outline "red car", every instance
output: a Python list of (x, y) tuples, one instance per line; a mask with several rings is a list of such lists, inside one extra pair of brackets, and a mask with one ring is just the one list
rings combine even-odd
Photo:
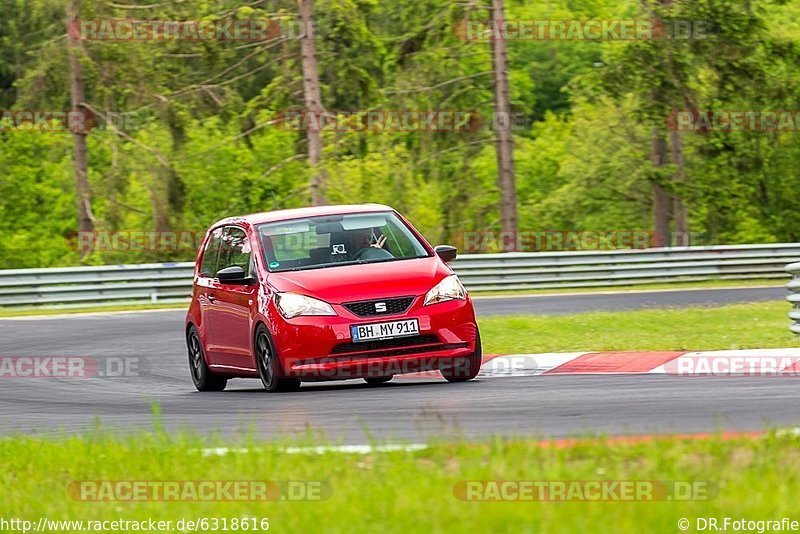
[(260, 378), (267, 391), (297, 390), (301, 382), (361, 378), (374, 385), (388, 381), (398, 374), (439, 370), (449, 382), (472, 380), (480, 370), (482, 353), (480, 337), (470, 296), (447, 263), (456, 258), (456, 249), (449, 246), (431, 247), (405, 218), (388, 206), (372, 204), (284, 210), (225, 219), (215, 224), (208, 232), (197, 259), (192, 302), (186, 318), (186, 334), (192, 380), (199, 391), (222, 391), (230, 378)]

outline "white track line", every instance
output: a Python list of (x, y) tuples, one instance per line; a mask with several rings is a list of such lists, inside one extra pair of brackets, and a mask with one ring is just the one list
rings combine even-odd
[[(417, 443), (411, 444), (395, 444), (373, 445), (364, 444), (329, 446), (297, 447), (287, 447), (282, 450), (288, 454), (320, 454), (331, 453), (364, 454), (394, 452), (414, 452), (426, 449), (429, 445)], [(223, 456), (229, 454), (241, 454), (261, 451), (261, 449), (217, 447), (200, 449), (201, 454), (206, 457), (211, 456)]]
[[(419, 443), (410, 444), (394, 444), (372, 445), (363, 444), (331, 446), (287, 447), (281, 450), (288, 454), (322, 454), (329, 453), (362, 454), (393, 452), (414, 452), (427, 449), (430, 445)], [(239, 448), (218, 447), (199, 449), (203, 456), (223, 456), (229, 454), (240, 454), (263, 451), (263, 448)], [(786, 428), (779, 428), (774, 431), (775, 437), (800, 437), (800, 427), (790, 427)], [(771, 433), (765, 433), (764, 438), (770, 437)], [(197, 448), (189, 452), (198, 452)], [(669, 433), (663, 436), (669, 437)]]

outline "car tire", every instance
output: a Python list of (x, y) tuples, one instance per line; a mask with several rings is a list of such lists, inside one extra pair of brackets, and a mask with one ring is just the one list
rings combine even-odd
[(388, 376), (374, 377), (364, 377), (365, 382), (371, 386), (377, 386), (388, 382), (393, 379), (393, 375)]
[(482, 348), (480, 334), (479, 331), (476, 336), (476, 348), (474, 353), (468, 356), (454, 359), (453, 363), (441, 367), (440, 371), (443, 377), (449, 382), (462, 382), (474, 379), (480, 371), (482, 360)]
[(228, 379), (222, 376), (217, 375), (210, 371), (207, 364), (202, 344), (196, 328), (193, 324), (189, 329), (187, 335), (187, 345), (189, 357), (189, 364), (192, 380), (197, 390), (202, 392), (217, 391), (223, 391), (227, 384)]
[(265, 389), (269, 392), (283, 392), (296, 391), (300, 388), (301, 380), (294, 378), (286, 378), (270, 335), (267, 329), (263, 324), (258, 326), (254, 339), (255, 358), (259, 376)]

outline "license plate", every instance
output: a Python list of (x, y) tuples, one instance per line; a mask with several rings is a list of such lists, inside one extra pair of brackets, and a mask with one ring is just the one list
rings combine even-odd
[(353, 342), (364, 342), (374, 340), (388, 339), (419, 335), (419, 327), (417, 318), (406, 320), (360, 325), (351, 325), (350, 328)]

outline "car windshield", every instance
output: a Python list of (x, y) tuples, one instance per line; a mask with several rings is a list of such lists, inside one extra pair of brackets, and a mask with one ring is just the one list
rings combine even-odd
[(422, 243), (393, 212), (375, 212), (302, 218), (260, 225), (258, 229), (268, 268), (272, 272), (314, 269), (352, 264), (386, 262), (426, 257), (430, 255)]

